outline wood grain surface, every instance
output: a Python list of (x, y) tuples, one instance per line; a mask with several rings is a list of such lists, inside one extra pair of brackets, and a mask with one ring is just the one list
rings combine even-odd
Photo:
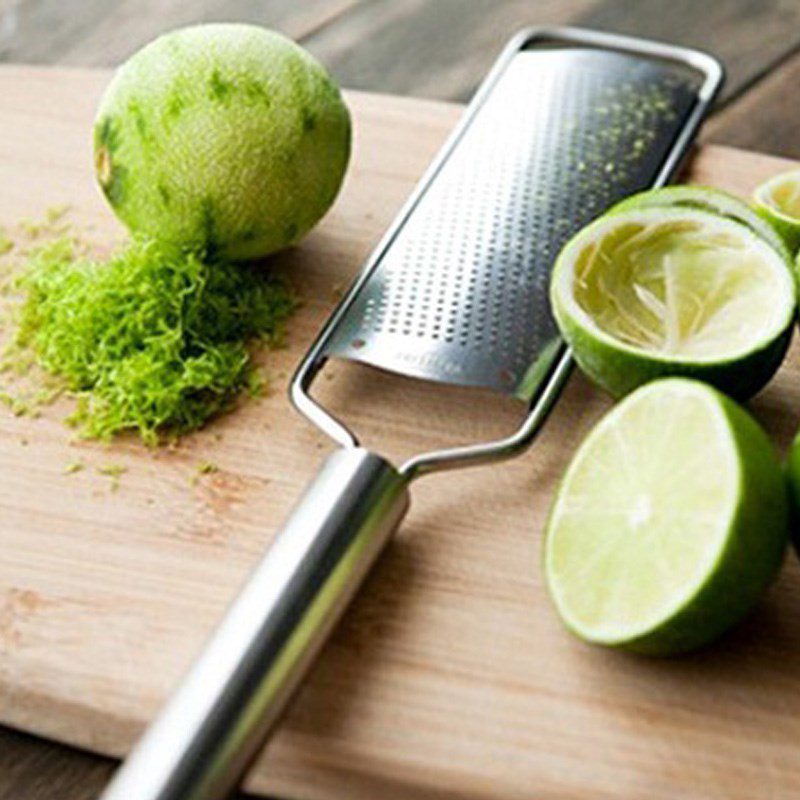
[(88, 66), (117, 65), (157, 35), (181, 26), (200, 23), (234, 21), (258, 24), (274, 28), (295, 39), (304, 39), (358, 4), (359, 0), (233, 0), (126, 0), (120, 2), (105, 0), (71, 0), (67, 4), (60, 0), (0, 0), (0, 55), (4, 61)]
[(323, 60), (345, 86), (454, 100), (467, 100), (507, 39), (522, 25), (568, 24), (647, 37), (708, 50), (722, 60), (729, 74), (723, 97), (734, 98), (777, 65), (800, 44), (800, 5), (793, 0), (717, 0), (701, 3), (691, 0), (544, 0), (533, 2), (523, 0), (434, 0), (410, 0), (401, 4), (390, 0), (373, 0), (361, 3), (304, 38), (302, 43)]
[(735, 146), (775, 153), (784, 153), (800, 157), (800, 118), (791, 99), (800, 81), (800, 53), (796, 53), (777, 70), (767, 75), (747, 92), (713, 116), (705, 126), (702, 136), (705, 141), (722, 141)]
[[(398, 91), (446, 99), (464, 99), (510, 34), (522, 25), (563, 23), (593, 25), (707, 48), (724, 58), (730, 74), (724, 106), (705, 127), (701, 138), (800, 158), (800, 124), (791, 98), (799, 70), (800, 31), (795, 0), (712, 0), (708, 2), (644, 0), (410, 0), (400, 3), (383, 0), (153, 0), (69, 0), (0, 0), (0, 60), (31, 63), (115, 65), (154, 36), (176, 26), (206, 21), (246, 21), (272, 26), (295, 38), (333, 66), (339, 78), (371, 91)], [(0, 728), (0, 800), (49, 800), (53, 795), (76, 800), (95, 796), (110, 766), (107, 761)]]
[[(311, 800), (445, 798), (718, 798), (791, 797), (800, 793), (800, 585), (796, 560), (789, 559), (778, 584), (746, 623), (712, 649), (682, 660), (648, 661), (587, 647), (565, 634), (547, 601), (539, 572), (540, 535), (554, 483), (580, 439), (610, 403), (576, 374), (534, 449), (510, 463), (427, 478), (414, 485), (411, 515), (316, 666), (279, 732), (247, 780), (250, 791)], [(330, 445), (288, 408), (284, 389), (292, 367), (456, 120), (458, 106), (353, 93), (347, 96), (356, 120), (355, 159), (342, 196), (321, 226), (298, 247), (268, 265), (290, 275), (305, 303), (291, 327), (288, 348), (270, 357), (276, 391), (264, 401), (248, 405), (172, 450), (149, 452), (131, 440), (108, 447), (70, 443), (57, 406), (37, 421), (0, 414), (0, 722), (100, 752), (122, 755), (173, 687)], [(55, 203), (71, 202), (74, 219), (100, 244), (118, 239), (119, 229), (92, 184), (87, 129), (107, 73), (7, 68), (0, 71), (1, 224), (10, 225)], [(516, 404), (468, 391), (435, 387), (339, 363), (321, 383), (320, 396), (364, 434), (366, 441), (393, 457), (439, 445), (486, 438), (508, 430), (520, 416)], [(706, 147), (695, 158), (689, 178), (747, 194), (757, 182), (790, 162), (725, 148)], [(800, 362), (796, 348), (776, 379), (751, 406), (783, 448), (798, 424)], [(117, 491), (97, 469), (110, 462), (127, 467)], [(193, 480), (204, 459), (219, 465), (219, 472)], [(88, 469), (66, 476), (64, 466), (80, 457)]]
[(359, 89), (461, 101), (467, 99), (509, 37), (525, 25), (573, 24), (643, 36), (705, 49), (722, 59), (729, 73), (720, 115), (708, 128), (711, 140), (800, 158), (800, 129), (790, 96), (797, 79), (800, 46), (800, 5), (794, 0), (712, 0), (700, 4), (694, 0), (405, 0), (195, 0), (25, 0), (0, 0), (0, 60), (14, 62), (102, 66), (115, 66), (155, 36), (178, 26), (213, 21), (241, 21), (274, 27), (299, 41), (322, 60), (344, 85)]

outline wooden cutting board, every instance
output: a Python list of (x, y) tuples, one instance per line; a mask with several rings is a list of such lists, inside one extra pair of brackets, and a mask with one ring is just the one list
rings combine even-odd
[[(605, 798), (783, 798), (800, 796), (800, 572), (793, 556), (762, 606), (733, 634), (701, 654), (674, 660), (648, 660), (592, 649), (563, 631), (544, 593), (539, 564), (542, 527), (555, 480), (582, 437), (609, 404), (576, 374), (536, 446), (514, 462), (425, 478), (414, 486), (411, 515), (318, 663), (288, 717), (248, 779), (249, 790), (303, 800)], [(104, 446), (70, 443), (58, 406), (36, 421), (0, 413), (0, 722), (105, 753), (122, 755), (177, 681), (330, 445), (291, 410), (284, 396), (288, 375), (343, 288), (359, 267), (460, 114), (459, 106), (350, 93), (356, 126), (355, 157), (344, 192), (326, 221), (296, 249), (276, 259), (276, 268), (288, 272), (306, 303), (291, 325), (289, 347), (271, 356), (275, 392), (186, 440), (176, 451), (149, 452), (133, 441)], [(65, 201), (98, 244), (122, 235), (92, 184), (89, 123), (108, 73), (11, 67), (0, 69), (0, 223), (10, 225)], [(395, 457), (444, 444), (485, 439), (513, 427), (520, 408), (473, 392), (439, 388), (338, 364), (321, 387), (324, 398), (383, 452)], [(708, 146), (695, 157), (689, 178), (746, 194), (762, 179), (790, 164), (767, 156)], [(772, 385), (753, 404), (753, 410), (784, 448), (800, 417), (800, 363), (796, 348)], [(113, 462), (128, 467), (117, 490), (96, 469)], [(202, 460), (214, 461), (220, 471), (192, 481)], [(78, 458), (88, 469), (67, 476), (63, 467)]]

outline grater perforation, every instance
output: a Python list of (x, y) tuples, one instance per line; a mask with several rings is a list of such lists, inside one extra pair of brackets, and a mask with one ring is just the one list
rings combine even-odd
[(537, 386), (530, 379), (531, 368), (543, 357), (555, 360), (557, 333), (548, 304), (549, 271), (560, 248), (573, 233), (618, 200), (651, 184), (670, 145), (696, 101), (698, 77), (691, 70), (616, 52), (585, 47), (523, 50), (511, 61), (449, 155), (385, 250), (325, 346), (325, 354), (357, 360), (407, 375), (463, 385), (481, 386), (528, 398)]

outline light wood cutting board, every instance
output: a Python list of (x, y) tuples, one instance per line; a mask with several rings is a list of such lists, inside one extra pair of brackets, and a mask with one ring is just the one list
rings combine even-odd
[[(562, 630), (545, 596), (539, 565), (541, 530), (554, 484), (578, 442), (609, 403), (576, 374), (536, 446), (514, 462), (427, 478), (414, 485), (411, 515), (315, 668), (288, 717), (247, 781), (250, 790), (303, 800), (605, 798), (784, 798), (800, 796), (800, 575), (793, 556), (761, 608), (734, 633), (704, 653), (676, 660), (645, 660), (585, 647)], [(461, 112), (457, 106), (351, 93), (356, 126), (355, 156), (346, 187), (333, 212), (301, 246), (275, 261), (290, 274), (306, 304), (291, 326), (289, 347), (271, 357), (275, 392), (187, 440), (177, 451), (149, 452), (134, 442), (103, 446), (70, 443), (57, 407), (36, 421), (0, 413), (0, 721), (97, 751), (121, 756), (173, 687), (330, 445), (290, 409), (284, 393), (290, 371)], [(90, 121), (107, 73), (3, 67), (0, 76), (0, 221), (7, 225), (66, 201), (97, 242), (111, 242), (122, 234), (92, 184), (89, 147)], [(511, 429), (521, 409), (468, 390), (447, 390), (337, 364), (321, 392), (375, 447), (394, 457), (439, 445), (483, 439)], [(773, 158), (709, 145), (693, 161), (689, 178), (747, 194), (758, 181), (790, 164)], [(784, 448), (800, 419), (800, 365), (796, 348), (774, 382), (751, 406)], [(116, 492), (96, 468), (112, 462), (128, 467)], [(191, 481), (202, 459), (218, 464), (220, 472)], [(89, 468), (67, 476), (62, 468), (79, 457)]]

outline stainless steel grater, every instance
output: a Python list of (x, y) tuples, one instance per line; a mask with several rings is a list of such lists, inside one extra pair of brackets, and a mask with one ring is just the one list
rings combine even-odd
[[(558, 336), (548, 305), (549, 270), (560, 248), (574, 232), (624, 196), (670, 180), (724, 79), (719, 62), (704, 53), (636, 39), (565, 28), (523, 30), (512, 40), (474, 98), (463, 119), (299, 367), (290, 389), (294, 405), (341, 446), (326, 462), (184, 681), (102, 796), (106, 800), (219, 800), (232, 790), (269, 734), (317, 651), (407, 510), (409, 482), (427, 472), (505, 458), (529, 446), (572, 368), (570, 354)], [(528, 410), (518, 431), (505, 439), (418, 455), (398, 468), (359, 446), (356, 436), (309, 395), (312, 382), (328, 358), (346, 358), (429, 381), (487, 388), (520, 398)]]

